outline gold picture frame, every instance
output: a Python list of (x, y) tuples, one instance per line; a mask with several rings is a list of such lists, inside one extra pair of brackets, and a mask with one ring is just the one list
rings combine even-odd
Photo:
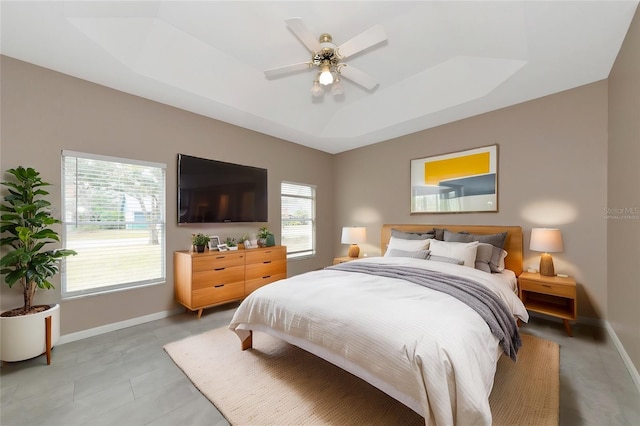
[(411, 214), (422, 213), (453, 213), (498, 212), (498, 145), (493, 145), (411, 160), (410, 164), (411, 198)]

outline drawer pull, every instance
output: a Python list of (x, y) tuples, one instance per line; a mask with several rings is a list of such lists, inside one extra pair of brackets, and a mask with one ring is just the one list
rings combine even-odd
[(270, 250), (264, 252), (265, 254), (269, 254), (273, 252)]
[(225, 270), (225, 267), (220, 267), (222, 268), (214, 268), (214, 271), (220, 271)]
[(223, 259), (227, 256), (217, 256), (216, 259)]
[(264, 261), (263, 264), (269, 264), (272, 262), (270, 261)]
[(225, 284), (221, 284), (217, 285), (214, 285), (215, 288), (219, 288), (224, 287)]
[(267, 279), (271, 277), (271, 275), (267, 275), (269, 276), (264, 276), (261, 278), (266, 279)]
[(552, 286), (551, 285), (543, 284), (542, 285), (543, 287), (548, 288), (552, 288)]

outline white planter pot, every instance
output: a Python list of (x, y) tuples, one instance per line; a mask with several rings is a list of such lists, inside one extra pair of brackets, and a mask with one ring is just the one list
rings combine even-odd
[(26, 360), (40, 355), (46, 352), (46, 337), (45, 318), (51, 315), (51, 343), (52, 347), (56, 344), (60, 337), (60, 304), (54, 304), (50, 309), (36, 314), (13, 317), (0, 317), (0, 360), (10, 362)]

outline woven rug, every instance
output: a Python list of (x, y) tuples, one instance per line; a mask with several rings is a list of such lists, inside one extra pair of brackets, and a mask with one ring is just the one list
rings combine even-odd
[[(362, 380), (305, 351), (263, 333), (254, 332), (253, 350), (241, 351), (238, 337), (225, 327), (165, 345), (165, 350), (196, 386), (217, 408), (232, 425), (393, 425), (424, 425), (424, 419), (413, 411)], [(518, 362), (514, 363), (505, 356), (500, 359), (490, 400), (494, 425), (557, 425), (559, 414), (559, 346), (555, 343), (528, 335), (522, 335), (523, 345), (518, 355)]]

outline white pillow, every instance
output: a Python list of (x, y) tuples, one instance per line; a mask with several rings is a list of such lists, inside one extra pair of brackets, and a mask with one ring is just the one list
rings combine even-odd
[(502, 250), (502, 251), (501, 255), (499, 259), (498, 270), (501, 272), (505, 270), (505, 259), (508, 254), (509, 253), (505, 250)]
[(447, 242), (436, 240), (431, 240), (429, 248), (432, 255), (460, 259), (464, 261), (464, 266), (475, 268), (475, 262), (477, 249), (479, 242), (475, 241), (467, 243), (453, 242)]
[(395, 249), (406, 251), (415, 251), (428, 250), (429, 246), (430, 239), (418, 240), (408, 240), (392, 237), (391, 237), (385, 253), (384, 257), (390, 257), (390, 250)]

